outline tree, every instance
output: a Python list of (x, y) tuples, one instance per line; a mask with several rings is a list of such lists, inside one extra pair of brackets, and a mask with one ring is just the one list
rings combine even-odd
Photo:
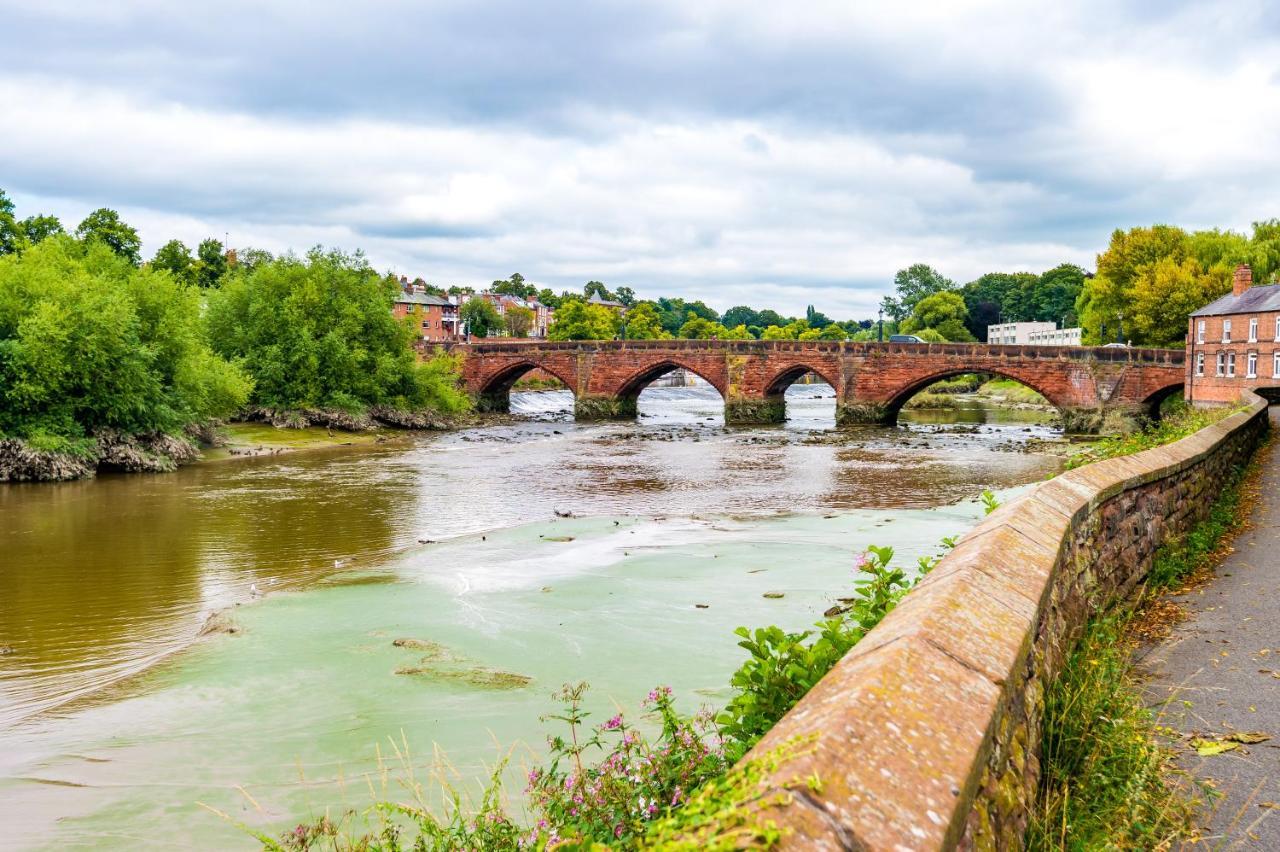
[(116, 211), (108, 208), (100, 208), (90, 213), (78, 226), (75, 233), (76, 237), (86, 242), (100, 242), (116, 254), (136, 266), (140, 261), (141, 242), (136, 230), (122, 221)]
[(742, 324), (747, 326), (762, 325), (759, 321), (759, 314), (753, 309), (747, 306), (734, 306), (727, 310), (723, 315), (721, 320), (726, 326), (731, 327)]
[(513, 274), (506, 280), (493, 280), (490, 290), (495, 293), (512, 296), (522, 299), (529, 299), (534, 297), (538, 292), (535, 286), (526, 282), (523, 276), (518, 272)]
[(549, 288), (543, 288), (538, 291), (536, 298), (538, 302), (550, 308), (555, 309), (561, 304), (561, 298), (555, 295), (553, 291)]
[(1188, 314), (1231, 291), (1231, 270), (1225, 265), (1217, 265), (1206, 271), (1195, 258), (1189, 257), (1178, 260), (1173, 257), (1165, 257), (1145, 266), (1133, 282), (1128, 309), (1124, 316), (1124, 330), (1126, 336), (1152, 346), (1181, 347), (1185, 341)]
[(926, 264), (918, 263), (897, 272), (894, 280), (897, 297), (886, 297), (883, 301), (884, 310), (897, 321), (901, 321), (912, 314), (918, 302), (930, 295), (955, 289), (955, 283)]
[(615, 292), (616, 300), (629, 308), (635, 304), (636, 300), (634, 290), (627, 286), (619, 286)]
[(617, 337), (619, 318), (614, 310), (600, 305), (590, 305), (580, 299), (575, 298), (563, 302), (556, 312), (547, 336), (553, 340), (610, 340)]
[(719, 322), (720, 318), (717, 312), (707, 306), (700, 300), (693, 302), (688, 302), (680, 298), (668, 298), (664, 297), (657, 300), (663, 328), (668, 333), (674, 336), (678, 336), (679, 331), (686, 321), (690, 312), (699, 317), (714, 322)]
[(602, 282), (593, 280), (584, 285), (583, 294), (585, 299), (589, 300), (594, 296), (601, 300), (608, 301), (616, 301), (614, 293), (613, 295)]
[(24, 236), (14, 216), (15, 206), (4, 191), (0, 188), (0, 255), (16, 253), (23, 245), (25, 241)]
[(478, 296), (470, 299), (462, 305), (459, 312), (460, 318), (466, 325), (467, 331), (470, 336), (484, 338), (502, 327), (502, 318), (496, 308), (489, 300)]
[(759, 312), (756, 317), (756, 324), (763, 327), (767, 327), (772, 325), (783, 326), (787, 325), (791, 320), (779, 314), (771, 309), (764, 309)]
[(636, 304), (627, 313), (624, 318), (623, 332), (626, 339), (664, 339), (670, 337), (662, 328), (660, 315), (654, 302), (644, 301)]
[(179, 240), (173, 239), (161, 247), (156, 253), (151, 262), (151, 268), (168, 271), (176, 280), (186, 284), (194, 283), (195, 279), (194, 260), (188, 248)]
[(931, 329), (935, 331), (948, 341), (973, 342), (974, 338), (965, 325), (967, 311), (963, 297), (959, 293), (948, 291), (941, 291), (925, 297), (917, 303), (911, 316), (900, 325), (903, 333), (919, 335), (922, 330)]
[(204, 337), (198, 292), (167, 275), (135, 267), (99, 241), (79, 243), (64, 235), (54, 235), (16, 254), (0, 258), (0, 434), (31, 440), (39, 449), (86, 450), (85, 440), (109, 428), (128, 434), (181, 433), (186, 425), (231, 415), (247, 401), (252, 385), (243, 371), (212, 352)]
[(55, 216), (41, 214), (28, 217), (20, 222), (20, 227), (27, 241), (33, 245), (53, 235), (66, 233), (59, 219)]
[(806, 311), (806, 320), (811, 328), (822, 329), (831, 324), (832, 320), (823, 313), (816, 311), (813, 305), (808, 305)]
[(197, 250), (197, 262), (195, 266), (197, 283), (203, 288), (213, 288), (219, 285), (228, 268), (228, 264), (223, 245), (220, 241), (213, 238), (207, 238), (200, 243)]
[(359, 415), (374, 407), (404, 411), (460, 411), (469, 404), (458, 384), (458, 367), (452, 359), (442, 356), (420, 363), (412, 345), (416, 335), (410, 321), (394, 318), (391, 309), (399, 288), (398, 282), (373, 270), (362, 255), (312, 249), (303, 259), (286, 255), (246, 273), (227, 276), (221, 286), (207, 291), (207, 325), (211, 343), (220, 354), (245, 365), (255, 379), (254, 403), (267, 408), (290, 410), (336, 409)]
[(1064, 263), (1041, 274), (1038, 280), (1035, 302), (1035, 316), (1036, 320), (1059, 322), (1064, 327), (1074, 327), (1078, 320), (1074, 306), (1088, 274), (1078, 265)]
[(796, 339), (809, 330), (808, 320), (795, 320), (782, 326), (772, 325), (765, 328), (762, 334), (762, 339), (769, 340)]
[(253, 247), (247, 247), (233, 251), (228, 259), (228, 269), (234, 268), (241, 271), (251, 271), (262, 265), (272, 262), (274, 258), (271, 252)]
[(534, 313), (532, 309), (515, 306), (510, 306), (505, 309), (504, 321), (507, 333), (510, 337), (521, 338), (527, 337), (534, 321)]

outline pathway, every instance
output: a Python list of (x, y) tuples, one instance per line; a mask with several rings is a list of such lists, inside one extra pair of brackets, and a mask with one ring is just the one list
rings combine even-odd
[[(1264, 457), (1260, 483), (1261, 495), (1251, 517), (1251, 525), (1236, 538), (1234, 550), (1217, 570), (1217, 577), (1205, 587), (1171, 599), (1186, 606), (1190, 615), (1167, 639), (1148, 650), (1143, 663), (1153, 676), (1149, 688), (1156, 703), (1168, 700), (1161, 723), (1196, 737), (1220, 736), (1236, 732), (1262, 732), (1271, 736), (1269, 741), (1241, 746), (1221, 754), (1202, 757), (1188, 746), (1180, 760), (1181, 766), (1199, 779), (1209, 781), (1223, 794), (1206, 823), (1207, 848), (1280, 850), (1280, 446), (1274, 446)], [(1273, 439), (1280, 441), (1280, 409), (1271, 408)]]

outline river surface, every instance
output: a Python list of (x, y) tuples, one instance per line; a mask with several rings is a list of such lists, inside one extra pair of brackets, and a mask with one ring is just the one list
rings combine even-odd
[[(367, 446), (200, 464), (166, 475), (121, 475), (65, 484), (0, 485), (0, 718), (0, 848), (256, 848), (236, 822), (274, 833), (305, 817), (367, 806), (373, 793), (403, 799), (397, 780), (410, 765), (424, 782), (441, 766), (467, 792), (506, 754), (514, 777), (542, 752), (552, 691), (566, 681), (588, 680), (597, 720), (614, 706), (632, 711), (651, 686), (670, 684), (686, 708), (724, 704), (728, 677), (743, 658), (731, 631), (739, 625), (807, 626), (851, 586), (850, 557), (870, 544), (894, 545), (904, 566), (978, 521), (977, 493), (1018, 488), (1058, 470), (1058, 457), (1024, 452), (1026, 440), (1053, 436), (1042, 415), (982, 409), (905, 413), (900, 427), (834, 430), (834, 396), (826, 385), (793, 385), (786, 426), (725, 429), (719, 396), (708, 387), (651, 388), (642, 395), (637, 423), (575, 424), (568, 392), (514, 394), (513, 410), (529, 420)], [(237, 631), (197, 637), (212, 613)], [(435, 644), (427, 651), (392, 644), (403, 637)], [(396, 771), (379, 775), (379, 756)]]

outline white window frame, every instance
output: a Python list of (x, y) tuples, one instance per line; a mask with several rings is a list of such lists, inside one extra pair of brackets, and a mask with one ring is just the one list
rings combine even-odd
[(1227, 351), (1227, 367), (1226, 378), (1235, 378), (1236, 374), (1236, 360), (1234, 351)]
[(1275, 341), (1280, 343), (1280, 314), (1278, 314), (1275, 319)]
[(1280, 378), (1280, 350), (1275, 350), (1273, 353), (1273, 378)]
[[(1201, 344), (1205, 343), (1206, 320), (1200, 319), (1197, 324), (1196, 342)], [(1277, 339), (1280, 340), (1280, 316), (1277, 319)]]
[(1251, 317), (1249, 321), (1249, 335), (1248, 342), (1257, 342), (1258, 320), (1256, 317)]
[(1258, 353), (1255, 351), (1251, 351), (1247, 353), (1246, 370), (1246, 378), (1257, 378), (1257, 367)]
[(1227, 343), (1231, 342), (1232, 321), (1229, 319), (1224, 319), (1222, 326), (1222, 336), (1221, 343)]
[[(1195, 370), (1195, 376), (1204, 376), (1205, 352), (1198, 352), (1196, 355)], [(1280, 356), (1280, 352), (1276, 352), (1278, 356)], [(1276, 363), (1280, 363), (1279, 359)]]
[(1216, 369), (1215, 376), (1220, 377), (1225, 376), (1225, 371), (1226, 353), (1223, 351), (1219, 351), (1216, 355)]

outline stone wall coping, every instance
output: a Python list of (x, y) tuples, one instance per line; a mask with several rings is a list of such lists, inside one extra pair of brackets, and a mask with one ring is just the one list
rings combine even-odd
[[(776, 790), (789, 789), (792, 804), (768, 814), (788, 830), (782, 848), (813, 850), (874, 849), (952, 849), (962, 838), (993, 744), (1007, 685), (1023, 672), (1064, 551), (1075, 528), (1114, 496), (1190, 468), (1210, 457), (1228, 439), (1266, 414), (1267, 401), (1250, 393), (1249, 407), (1174, 443), (1128, 456), (1096, 462), (1061, 474), (996, 510), (962, 538), (933, 571), (769, 732), (748, 757), (776, 748), (797, 737), (816, 737), (811, 750), (781, 766), (771, 779)], [(822, 782), (817, 792), (800, 783), (815, 774)]]

